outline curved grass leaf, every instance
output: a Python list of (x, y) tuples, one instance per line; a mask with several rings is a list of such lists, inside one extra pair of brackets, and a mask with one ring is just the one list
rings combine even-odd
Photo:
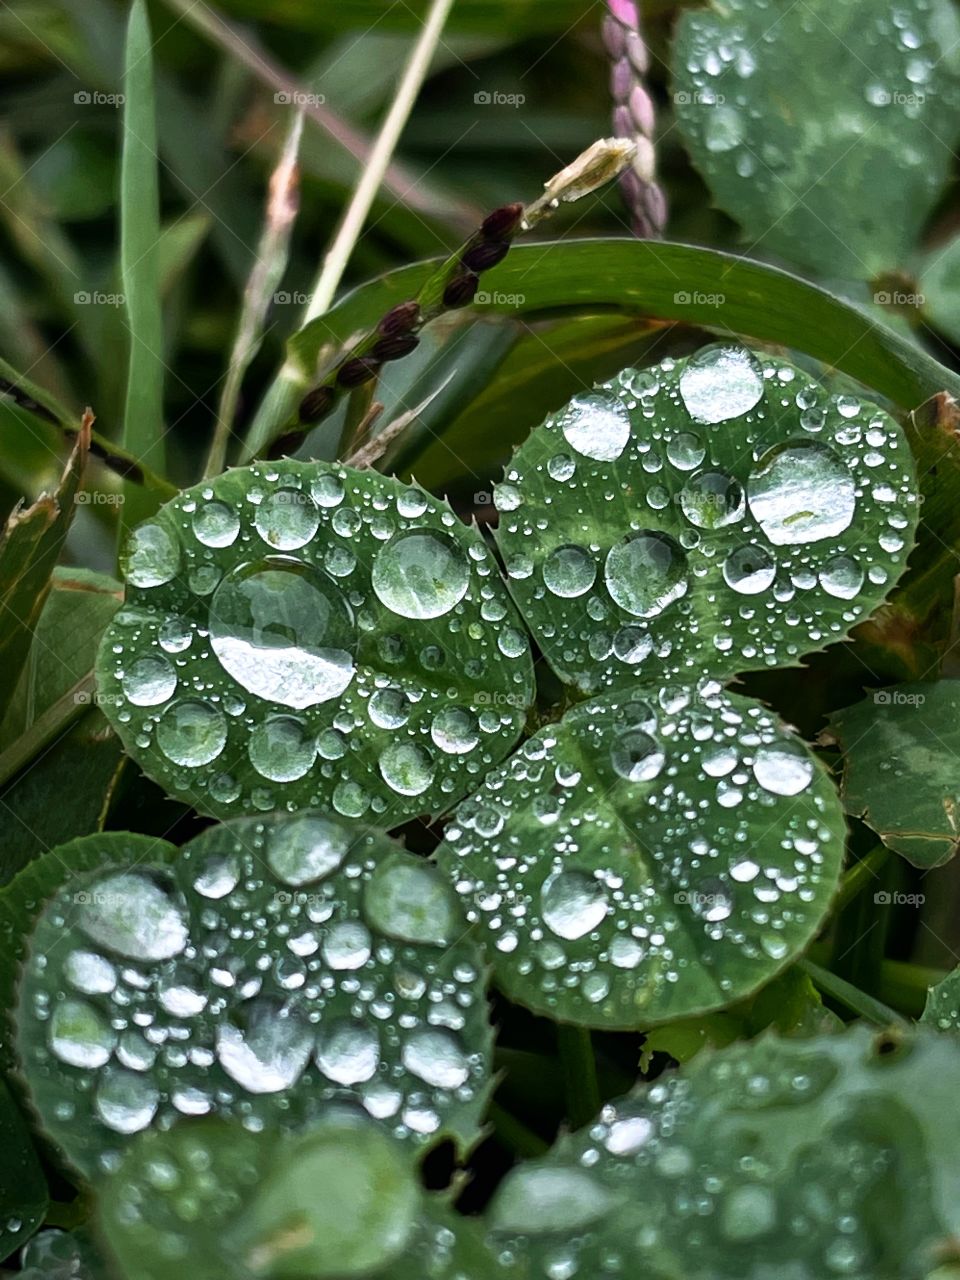
[(34, 1150), (27, 1127), (4, 1080), (0, 1076), (0, 1262), (21, 1245), (42, 1223), (48, 1205), (48, 1194), (46, 1180)]
[[(604, 306), (785, 345), (822, 360), (906, 408), (913, 408), (943, 389), (960, 399), (960, 377), (864, 310), (782, 269), (710, 249), (658, 241), (603, 239), (514, 245), (505, 260), (484, 276), (484, 291), (490, 299), (483, 310), (525, 319), (548, 313), (566, 314)], [(304, 388), (314, 380), (321, 352), (328, 344), (347, 345), (397, 303), (410, 299), (437, 270), (437, 260), (394, 270), (348, 294), (334, 309), (292, 337), (289, 359), (300, 368)]]
[(705, 681), (699, 688), (668, 686), (582, 704), (532, 738), (456, 812), (437, 855), (490, 943), (496, 981), (513, 1000), (563, 1021), (605, 1028), (642, 1028), (733, 1005), (769, 980), (807, 945), (824, 917), (835, 889), (843, 854), (844, 821), (834, 789), (807, 747), (760, 705)]
[(346, 1110), (331, 1110), (307, 1131), (294, 1137), (274, 1132), (250, 1132), (241, 1125), (217, 1119), (179, 1121), (169, 1132), (153, 1131), (142, 1136), (126, 1155), (115, 1177), (102, 1184), (100, 1226), (129, 1280), (177, 1280), (187, 1259), (194, 1280), (219, 1280), (228, 1271), (233, 1280), (307, 1276), (320, 1280), (362, 1275), (370, 1280), (462, 1280), (484, 1280), (495, 1268), (478, 1233), (436, 1198), (423, 1194), (411, 1154), (368, 1120)]
[(97, 667), (102, 706), (133, 757), (170, 793), (215, 816), (319, 804), (350, 818), (370, 816), (383, 827), (446, 809), (515, 743), (533, 694), (529, 644), (481, 536), (456, 520), (448, 507), (421, 490), (378, 475), (336, 466), (287, 462), (232, 471), (175, 499), (133, 533), (126, 561), (127, 599), (104, 638)]
[(960, 836), (960, 785), (956, 764), (960, 748), (960, 681), (942, 680), (937, 682), (912, 684), (874, 691), (864, 700), (831, 715), (829, 735), (837, 740), (845, 760), (841, 795), (846, 811), (866, 821), (885, 843), (918, 868), (937, 867), (954, 856)]
[[(401, 31), (412, 35), (419, 31), (428, 8), (426, 0), (350, 0), (341, 0), (336, 7), (316, 6), (309, 0), (273, 0), (268, 4), (261, 0), (228, 0), (222, 9), (237, 16), (291, 25), (300, 30), (348, 31)], [(566, 33), (584, 13), (579, 0), (557, 0), (548, 6), (533, 0), (458, 0), (448, 24), (450, 32), (503, 36), (505, 27), (513, 37), (551, 31)]]
[(0, 1069), (9, 1070), (16, 1062), (11, 1033), (19, 971), (26, 955), (29, 938), (46, 901), (60, 892), (68, 896), (78, 891), (86, 873), (106, 867), (128, 867), (143, 862), (155, 863), (169, 860), (176, 852), (174, 846), (155, 838), (123, 832), (110, 832), (75, 839), (33, 860), (0, 891), (0, 1008), (4, 1011), (0, 1023)]
[(754, 0), (726, 0), (721, 4), (682, 15), (674, 47), (675, 102), (679, 126), (718, 204), (739, 222), (751, 247), (780, 255), (823, 276), (868, 280), (905, 263), (952, 169), (953, 144), (960, 131), (960, 90), (956, 54), (960, 28), (949, 0), (807, 0), (791, 7)]
[(413, 1144), (433, 1142), (446, 1135), (465, 1145), (476, 1137), (487, 1094), (492, 1037), (484, 998), (485, 977), (478, 948), (468, 940), (456, 897), (432, 865), (399, 851), (384, 835), (315, 813), (214, 826), (184, 847), (171, 869), (142, 862), (85, 877), (49, 902), (36, 926), (19, 993), (18, 1054), (43, 1127), (77, 1169), (89, 1176), (111, 1170), (132, 1135), (150, 1126), (165, 1128), (178, 1116), (214, 1113), (241, 1118), (251, 1127), (300, 1127), (337, 1098), (357, 1103)]
[(745, 348), (717, 345), (646, 370), (627, 370), (594, 393), (578, 396), (534, 431), (517, 452), (493, 498), (502, 515), (496, 535), (514, 597), (554, 671), (587, 694), (635, 680), (707, 670), (718, 677), (753, 668), (795, 664), (801, 656), (843, 637), (882, 602), (905, 568), (917, 521), (918, 492), (909, 447), (899, 425), (877, 406), (849, 395), (831, 394), (780, 358), (756, 357)]
[(491, 1207), (490, 1226), (508, 1276), (547, 1280), (565, 1260), (569, 1275), (638, 1274), (653, 1280), (757, 1280), (771, 1275), (810, 1280), (837, 1276), (938, 1277), (937, 1264), (956, 1257), (951, 1241), (960, 1228), (960, 1134), (954, 1100), (959, 1072), (954, 1044), (928, 1033), (915, 1036), (894, 1052), (880, 1052), (864, 1028), (805, 1042), (767, 1039), (699, 1057), (685, 1069), (608, 1105), (592, 1126), (563, 1139), (543, 1160), (525, 1163), (508, 1175)]

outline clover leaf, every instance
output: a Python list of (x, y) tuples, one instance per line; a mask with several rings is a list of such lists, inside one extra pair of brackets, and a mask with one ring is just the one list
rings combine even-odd
[(371, 472), (320, 463), (280, 462), (233, 471), (181, 494), (132, 533), (125, 560), (126, 600), (103, 639), (98, 665), (101, 704), (132, 756), (170, 793), (215, 816), (318, 805), (391, 828), (410, 817), (447, 808), (514, 745), (533, 694), (529, 646), (485, 542), (428, 493)]
[(801, 656), (843, 637), (881, 603), (902, 572), (913, 542), (918, 498), (911, 454), (899, 425), (879, 407), (852, 395), (833, 395), (787, 361), (728, 346), (710, 346), (689, 358), (640, 371), (627, 370), (592, 394), (579, 396), (535, 430), (517, 452), (494, 496), (501, 515), (497, 536), (514, 596), (550, 665), (560, 677), (588, 694), (629, 681), (707, 673), (719, 677), (750, 669), (795, 664)]
[(508, 1275), (537, 1280), (566, 1275), (641, 1274), (653, 1280), (723, 1280), (772, 1275), (811, 1280), (835, 1276), (928, 1276), (959, 1227), (957, 1151), (960, 1135), (954, 1098), (955, 1048), (948, 1038), (920, 1032), (893, 1052), (880, 1053), (863, 1027), (805, 1042), (770, 1038), (700, 1055), (684, 1068), (607, 1105), (591, 1126), (561, 1140), (547, 1156), (512, 1170), (498, 1191), (490, 1213), (492, 1236)]
[(481, 955), (468, 938), (454, 893), (432, 865), (400, 850), (385, 836), (318, 812), (214, 825), (184, 847), (173, 867), (140, 861), (83, 876), (48, 902), (33, 933), (18, 998), (18, 1055), (43, 1127), (78, 1169), (89, 1176), (112, 1168), (132, 1135), (150, 1126), (166, 1127), (178, 1116), (214, 1114), (240, 1117), (250, 1127), (303, 1125), (333, 1100), (351, 1099), (402, 1137), (421, 1145), (447, 1134), (464, 1145), (474, 1140), (487, 1098), (491, 1044)]
[(844, 821), (834, 787), (808, 748), (761, 705), (708, 681), (698, 687), (666, 686), (659, 692), (635, 690), (582, 704), (526, 742), (504, 766), (488, 775), (477, 795), (459, 805), (437, 855), (465, 901), (468, 920), (478, 922), (488, 940), (497, 982), (511, 998), (560, 1020), (601, 1027), (641, 1028), (731, 1005), (766, 983), (807, 945), (820, 925), (834, 893), (843, 855)]

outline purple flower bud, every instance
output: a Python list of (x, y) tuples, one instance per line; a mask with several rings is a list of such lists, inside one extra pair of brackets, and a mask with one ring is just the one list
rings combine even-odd
[(447, 283), (443, 296), (443, 303), (446, 308), (453, 309), (469, 305), (472, 301), (477, 291), (479, 284), (479, 277), (471, 272), (454, 275)]
[(339, 385), (344, 388), (351, 389), (358, 387), (375, 378), (379, 372), (380, 362), (371, 356), (362, 356), (349, 359), (338, 369), (336, 377)]
[(397, 305), (382, 317), (377, 327), (380, 334), (385, 336), (390, 335), (407, 333), (418, 325), (420, 318), (420, 305), (415, 299)]
[(298, 411), (298, 416), (301, 423), (306, 424), (312, 424), (320, 421), (329, 413), (333, 406), (335, 397), (333, 389), (322, 385), (313, 389), (301, 400)]
[(303, 443), (304, 437), (303, 432), (291, 431), (276, 439), (270, 447), (268, 453), (269, 460), (273, 460), (294, 452)]
[(415, 334), (407, 333), (396, 333), (380, 338), (373, 347), (372, 354), (375, 359), (382, 361), (396, 360), (410, 354), (419, 344), (419, 339)]
[(484, 220), (481, 226), (481, 233), (484, 238), (492, 241), (507, 240), (511, 239), (519, 229), (523, 217), (524, 207), (521, 203), (513, 203), (499, 208), (488, 215)]
[(463, 253), (460, 260), (463, 267), (472, 272), (479, 273), (491, 268), (501, 261), (508, 253), (510, 246), (509, 241), (488, 241), (475, 244)]

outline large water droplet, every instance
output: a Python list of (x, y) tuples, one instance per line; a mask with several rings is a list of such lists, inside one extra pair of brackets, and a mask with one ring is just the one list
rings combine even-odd
[(274, 826), (268, 837), (266, 857), (271, 870), (286, 884), (297, 887), (319, 880), (332, 873), (342, 862), (350, 847), (349, 833), (339, 823), (320, 815), (303, 815)]
[(208, 501), (199, 506), (193, 517), (193, 529), (198, 540), (207, 547), (218, 548), (232, 545), (238, 535), (240, 527), (240, 518), (238, 512), (231, 506), (219, 501)]
[(148, 1077), (120, 1068), (116, 1068), (103, 1073), (98, 1082), (96, 1093), (96, 1110), (103, 1122), (115, 1132), (129, 1135), (145, 1129), (151, 1122), (156, 1112), (159, 1100), (159, 1093)]
[(430, 1085), (445, 1089), (455, 1089), (464, 1084), (469, 1076), (469, 1062), (456, 1036), (449, 1031), (437, 1029), (420, 1029), (407, 1037), (403, 1044), (401, 1055), (403, 1064), (408, 1070)]
[(77, 894), (79, 926), (93, 941), (126, 958), (142, 961), (170, 959), (183, 951), (189, 938), (186, 917), (169, 892), (148, 875), (132, 871), (118, 873), (99, 880), (87, 890)]
[(254, 1001), (243, 1010), (245, 1026), (241, 1027), (229, 1022), (222, 1023), (218, 1028), (216, 1050), (219, 1062), (228, 1075), (250, 1093), (259, 1094), (280, 1092), (291, 1087), (304, 1070), (313, 1046), (313, 1031), (305, 1017), (295, 1009), (283, 1006), (273, 1000), (264, 998)]
[(741, 521), (746, 511), (742, 486), (734, 478), (719, 470), (706, 470), (690, 478), (680, 494), (680, 504), (684, 514), (691, 523), (699, 528), (710, 529), (723, 527)]
[(48, 1030), (48, 1042), (53, 1053), (63, 1062), (76, 1067), (94, 1069), (101, 1067), (109, 1061), (116, 1041), (116, 1033), (96, 1008), (82, 1001), (67, 999), (56, 1005), (51, 1015)]
[(754, 775), (764, 789), (776, 795), (789, 796), (798, 794), (807, 788), (813, 779), (814, 773), (813, 761), (801, 745), (783, 741), (760, 747), (757, 751), (753, 766)]
[(691, 432), (680, 432), (669, 440), (666, 450), (668, 461), (679, 470), (690, 471), (696, 468), (704, 459), (706, 451), (703, 442), (699, 436)]
[(745, 545), (733, 550), (727, 557), (723, 566), (723, 576), (728, 585), (737, 592), (748, 595), (758, 594), (768, 589), (774, 582), (776, 575), (776, 562), (766, 550), (758, 546)]
[(121, 565), (126, 580), (135, 587), (150, 588), (166, 584), (176, 576), (181, 566), (181, 551), (179, 543), (165, 528), (155, 523), (142, 524), (132, 532), (127, 542)]
[(347, 1086), (365, 1082), (371, 1079), (376, 1073), (380, 1059), (379, 1041), (375, 1031), (361, 1023), (350, 1020), (339, 1020), (321, 1032), (321, 1039), (316, 1056), (318, 1064), (326, 1077), (336, 1083)]
[(723, 153), (733, 150), (743, 141), (746, 130), (746, 123), (741, 113), (734, 107), (722, 104), (712, 107), (706, 114), (707, 118), (704, 133), (704, 139), (707, 150), (714, 153)]
[(584, 936), (596, 928), (607, 914), (607, 897), (601, 884), (594, 878), (580, 871), (562, 871), (553, 874), (544, 883), (541, 890), (541, 912), (544, 921), (554, 934), (568, 940), (574, 940)]
[(428, 789), (434, 777), (435, 765), (428, 752), (417, 744), (411, 742), (395, 741), (388, 746), (380, 757), (379, 768), (384, 781), (397, 793), (409, 796), (419, 795)]
[(573, 398), (562, 412), (559, 421), (560, 428), (569, 445), (581, 455), (599, 461), (612, 461), (620, 457), (630, 437), (630, 423), (626, 410), (620, 402), (601, 395), (587, 395)]
[(748, 501), (751, 513), (772, 543), (782, 545), (811, 543), (841, 534), (852, 522), (856, 506), (855, 485), (849, 470), (832, 450), (814, 441), (801, 441), (777, 446), (764, 456), (748, 481)]
[(221, 754), (227, 738), (227, 722), (222, 710), (205, 702), (191, 700), (174, 704), (167, 708), (157, 725), (156, 740), (161, 751), (174, 763), (187, 767), (197, 767), (211, 762)]
[(841, 599), (852, 599), (858, 594), (863, 584), (864, 578), (863, 568), (849, 556), (837, 556), (825, 563), (818, 574), (820, 584), (829, 595)]
[(626, 780), (633, 782), (649, 781), (657, 777), (663, 768), (665, 761), (665, 754), (659, 742), (649, 734), (641, 730), (632, 730), (622, 734), (611, 747), (611, 762), (616, 773)]
[(447, 881), (430, 865), (400, 858), (389, 860), (376, 868), (365, 890), (364, 905), (367, 920), (377, 930), (402, 940), (437, 945), (447, 945), (462, 932), (463, 926), (455, 896)]
[(585, 594), (592, 587), (596, 577), (597, 567), (593, 557), (580, 546), (571, 545), (557, 548), (548, 555), (543, 566), (544, 583), (553, 594), (565, 598), (573, 598)]
[(755, 407), (763, 397), (763, 375), (756, 358), (746, 348), (712, 345), (702, 349), (689, 359), (680, 376), (680, 394), (689, 413), (697, 421), (708, 424), (720, 423), (743, 415)]
[(435, 745), (445, 753), (458, 755), (467, 754), (476, 747), (479, 737), (477, 719), (471, 712), (459, 707), (447, 707), (436, 715), (431, 726), (431, 737)]
[(686, 593), (688, 586), (685, 552), (671, 536), (653, 531), (642, 531), (610, 549), (604, 571), (606, 584), (612, 598), (618, 605), (633, 616), (646, 618), (655, 616)]
[(469, 565), (461, 548), (452, 538), (431, 532), (415, 530), (398, 535), (378, 552), (374, 561), (371, 580), (374, 592), (384, 606), (399, 616), (417, 619), (437, 618), (450, 612), (466, 595), (470, 578)]
[(141, 658), (135, 661), (125, 673), (122, 680), (123, 691), (130, 703), (136, 706), (156, 706), (168, 701), (177, 688), (177, 676), (172, 664), (166, 659), (158, 656)]
[(250, 761), (260, 774), (271, 781), (286, 782), (297, 780), (308, 773), (316, 757), (316, 743), (301, 722), (291, 717), (278, 717), (257, 726), (251, 734), (248, 749)]
[(299, 549), (312, 540), (319, 526), (319, 513), (316, 505), (310, 496), (297, 489), (281, 488), (266, 497), (257, 508), (254, 520), (255, 526), (263, 539), (274, 549), (282, 551)]
[(241, 566), (226, 576), (212, 598), (209, 623), (212, 648), (225, 670), (250, 693), (294, 709), (304, 709), (340, 696), (352, 681), (355, 671), (352, 651), (357, 641), (352, 613), (339, 587), (325, 575), (295, 561), (273, 558)]

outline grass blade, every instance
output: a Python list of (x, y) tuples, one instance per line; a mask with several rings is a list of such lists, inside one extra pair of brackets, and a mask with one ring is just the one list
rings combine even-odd
[[(123, 427), (123, 445), (141, 462), (162, 474), (164, 470), (163, 384), (163, 331), (159, 281), (158, 247), (160, 236), (156, 125), (151, 34), (144, 0), (134, 0), (130, 13), (125, 53), (123, 135), (120, 214), (121, 224), (121, 268), (129, 337), (129, 356)], [(150, 513), (154, 505), (148, 493), (133, 485), (127, 485), (122, 523), (129, 528)]]

